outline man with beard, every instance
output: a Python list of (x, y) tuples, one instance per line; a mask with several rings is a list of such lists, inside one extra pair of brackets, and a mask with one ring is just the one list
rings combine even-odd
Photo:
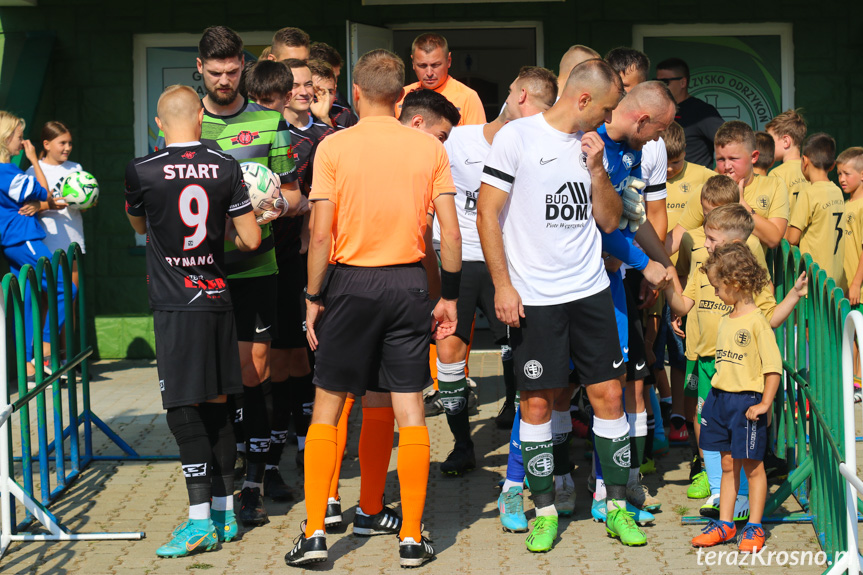
[[(268, 167), (280, 178), (284, 202), (278, 202), (260, 218), (262, 240), (257, 250), (240, 253), (232, 242), (225, 243), (225, 266), (233, 301), (244, 393), (237, 397), (237, 410), (241, 413), (246, 440), (247, 462), (246, 476), (241, 493), (240, 519), (247, 526), (264, 524), (269, 520), (263, 506), (262, 489), (271, 429), (262, 384), (270, 385), (270, 342), (276, 333), (277, 265), (270, 221), (280, 216), (301, 215), (308, 211), (308, 204), (299, 191), (295, 166), (290, 150), (291, 139), (287, 124), (279, 113), (247, 100), (239, 92), (240, 75), (244, 65), (243, 41), (232, 29), (222, 26), (207, 28), (200, 41), (197, 68), (202, 77), (206, 94), (202, 101), (204, 113), (201, 141), (204, 145), (232, 156), (240, 162), (257, 162)], [(160, 150), (165, 144), (161, 136), (156, 145)]]

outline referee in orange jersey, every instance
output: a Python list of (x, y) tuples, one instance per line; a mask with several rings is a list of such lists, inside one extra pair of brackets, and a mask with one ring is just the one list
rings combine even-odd
[[(400, 124), (394, 115), (394, 106), (403, 94), (404, 64), (398, 56), (385, 50), (375, 50), (363, 56), (355, 65), (353, 91), (359, 124), (330, 136), (319, 145), (314, 166), (315, 180), (309, 199), (314, 204), (308, 266), (307, 307), (307, 336), (316, 356), (314, 381), (317, 391), (305, 448), (305, 495), (307, 520), (294, 548), (284, 557), (288, 565), (298, 566), (327, 559), (325, 518), (329, 488), (337, 458), (336, 425), (348, 392), (361, 397), (367, 389), (390, 392), (399, 430), (398, 473), (400, 483), (403, 519), (399, 535), (400, 566), (416, 568), (434, 557), (434, 550), (421, 532), (430, 459), (429, 436), (425, 425), (422, 392), (428, 381), (428, 349), (431, 335), (438, 339), (454, 334), (456, 326), (456, 305), (461, 269), (461, 241), (454, 199), (455, 190), (444, 146), (433, 136)], [(441, 226), (441, 299), (432, 311), (426, 273), (421, 263), (425, 249), (424, 234), (429, 206), (433, 203)], [(324, 279), (331, 258), (335, 265), (325, 287)]]

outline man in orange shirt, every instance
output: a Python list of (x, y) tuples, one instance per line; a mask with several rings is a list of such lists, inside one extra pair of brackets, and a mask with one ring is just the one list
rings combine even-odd
[[(433, 33), (419, 35), (413, 42), (411, 56), (413, 69), (419, 81), (405, 87), (405, 94), (420, 88), (431, 89), (443, 95), (456, 106), (461, 115), (460, 125), (486, 124), (486, 118), (484, 108), (477, 92), (449, 75), (449, 71), (452, 62), (447, 41), (443, 36)], [(396, 104), (396, 115), (400, 116), (404, 94)]]
[[(353, 93), (360, 122), (351, 129), (335, 133), (320, 144), (315, 161), (315, 182), (309, 199), (315, 204), (309, 253), (307, 297), (307, 334), (311, 348), (316, 351), (315, 382), (317, 392), (305, 450), (305, 495), (307, 520), (294, 548), (284, 557), (287, 565), (298, 566), (327, 559), (325, 520), (328, 495), (337, 457), (337, 423), (348, 392), (361, 397), (367, 389), (389, 391), (399, 427), (398, 475), (400, 482), (403, 520), (399, 534), (401, 567), (417, 567), (433, 558), (434, 550), (420, 532), (429, 472), (430, 449), (421, 393), (427, 381), (430, 326), (438, 339), (454, 334), (461, 265), (461, 241), (454, 199), (455, 192), (446, 151), (437, 139), (399, 123), (394, 116), (395, 104), (403, 93), (404, 65), (399, 57), (385, 50), (375, 50), (363, 56), (355, 66)], [(441, 226), (441, 299), (431, 312), (426, 273), (421, 263), (425, 253), (424, 235), (429, 208), (432, 202)], [(335, 267), (324, 284), (331, 252)]]

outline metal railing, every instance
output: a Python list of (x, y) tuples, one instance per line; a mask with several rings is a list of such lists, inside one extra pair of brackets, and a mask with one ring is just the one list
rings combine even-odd
[[(90, 401), (90, 372), (88, 359), (94, 352), (87, 339), (83, 252), (77, 244), (72, 244), (67, 254), (58, 249), (50, 260), (41, 257), (35, 266), (24, 265), (18, 275), (8, 274), (2, 279), (0, 302), (0, 444), (0, 558), (12, 541), (28, 541), (120, 539), (142, 539), (144, 532), (75, 534), (68, 531), (48, 509), (48, 505), (63, 493), (92, 461), (110, 459), (171, 459), (171, 456), (141, 456), (92, 412)], [(25, 327), (25, 294), (29, 291), (31, 305), (35, 383), (28, 390)], [(125, 452), (123, 456), (97, 456), (93, 454), (92, 429), (94, 425)], [(65, 349), (68, 361), (62, 363), (57, 300), (58, 288), (56, 280), (62, 271), (65, 306), (64, 321)], [(46, 320), (51, 334), (51, 375), (46, 378), (43, 372), (42, 325)], [(7, 331), (13, 333), (16, 389), (9, 390)], [(50, 534), (21, 533), (34, 519), (47, 528)], [(13, 455), (13, 423), (17, 423), (21, 438), (21, 455)], [(79, 275), (78, 295), (75, 299), (71, 273), (73, 264), (77, 264)], [(16, 504), (23, 505), (23, 521), (17, 522)], [(34, 466), (38, 467), (39, 491), (35, 491)], [(51, 397), (52, 417), (49, 426), (47, 393)], [(79, 328), (75, 329), (74, 306), (78, 307)], [(32, 430), (31, 417), (35, 402), (36, 429)], [(20, 463), (21, 481), (16, 480), (16, 462)], [(38, 445), (37, 454), (33, 454), (33, 431)], [(43, 295), (47, 305), (47, 317), (42, 311)], [(82, 405), (79, 412), (78, 397), (80, 389)], [(83, 450), (79, 430), (83, 426)], [(80, 385), (77, 379), (76, 369), (80, 369)], [(17, 393), (17, 399), (12, 402), (11, 393)], [(51, 473), (52, 464), (54, 469), (53, 489)], [(43, 278), (48, 289), (41, 287)], [(64, 427), (64, 415), (69, 421)]]

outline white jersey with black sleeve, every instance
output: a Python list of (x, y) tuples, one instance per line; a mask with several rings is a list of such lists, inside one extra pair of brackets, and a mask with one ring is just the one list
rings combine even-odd
[(644, 199), (648, 202), (660, 200), (667, 198), (667, 190), (666, 186), (667, 174), (667, 155), (664, 140), (660, 139), (648, 142), (642, 147), (641, 176), (647, 185), (644, 191)]
[[(483, 167), (491, 147), (483, 133), (484, 124), (459, 126), (454, 128), (444, 145), (449, 158), (451, 171), (456, 189), (455, 201), (462, 241), (462, 261), (484, 261), (476, 221), (477, 202)], [(436, 217), (434, 224), (433, 235), (436, 242), (440, 242), (440, 224)]]
[(501, 224), (508, 267), (512, 282), (525, 305), (542, 306), (562, 304), (594, 295), (610, 285), (601, 259), (601, 238), (592, 213), (592, 196), (590, 175), (586, 167), (586, 157), (581, 148), (582, 133), (570, 134), (558, 131), (547, 123), (543, 113), (511, 122), (496, 135), (483, 170), (482, 182), (506, 192), (509, 196), (501, 214)]

